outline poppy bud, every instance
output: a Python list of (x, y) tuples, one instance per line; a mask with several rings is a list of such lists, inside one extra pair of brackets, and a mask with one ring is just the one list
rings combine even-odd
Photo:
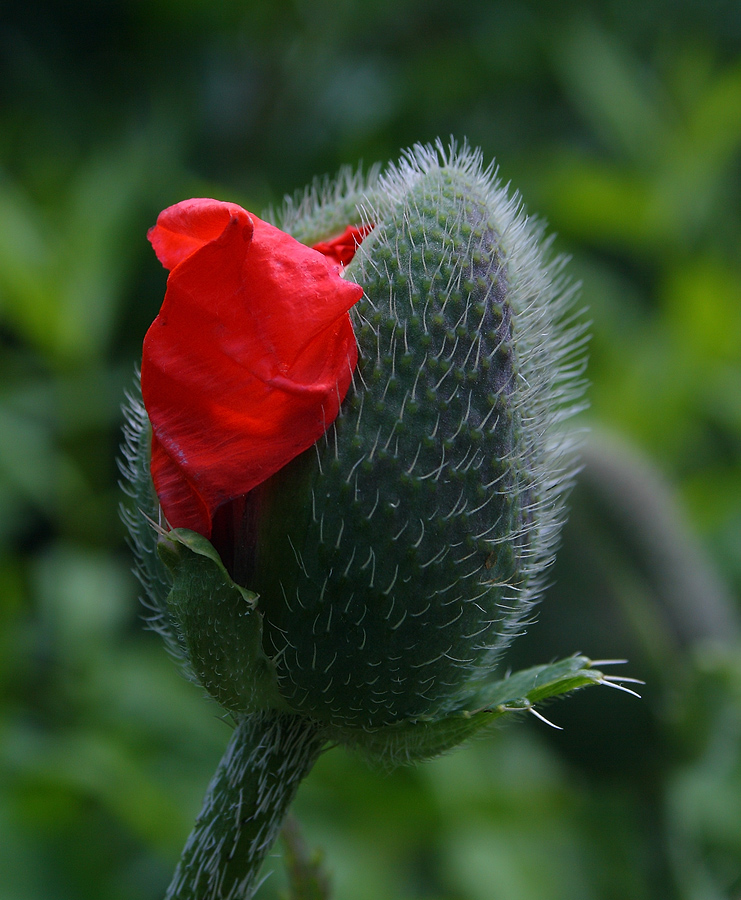
[(274, 659), (280, 692), (293, 710), (344, 729), (374, 729), (403, 721), (436, 719), (483, 704), (482, 686), (541, 591), (561, 523), (563, 495), (573, 467), (570, 439), (559, 428), (577, 393), (574, 332), (562, 326), (563, 296), (538, 247), (539, 233), (471, 153), (447, 160), (436, 151), (418, 149), (376, 183), (366, 214), (375, 224), (344, 273), (365, 288), (353, 312), (360, 357), (352, 386), (336, 420), (311, 451), (276, 476), (258, 521), (252, 587), (259, 595), (268, 655)]
[[(351, 383), (319, 439), (296, 444), (295, 455), (244, 494), (237, 490), (213, 512), (212, 545), (182, 530), (168, 534), (183, 552), (155, 554), (148, 518), (157, 520), (157, 506), (146, 471), (147, 418), (141, 407), (132, 426), (132, 482), (139, 506), (128, 517), (157, 624), (200, 682), (226, 706), (240, 712), (271, 708), (301, 715), (325, 727), (334, 737), (384, 755), (399, 735), (407, 756), (432, 754), (465, 736), (460, 719), (491, 703), (497, 660), (539, 597), (555, 548), (574, 466), (573, 439), (562, 427), (581, 392), (581, 325), (566, 319), (570, 295), (543, 247), (541, 232), (473, 152), (437, 148), (416, 147), (382, 175), (306, 198), (284, 209), (282, 228), (344, 265), (343, 280), (362, 286), (363, 296), (349, 311), (359, 352)], [(181, 424), (188, 414), (187, 397), (173, 415)], [(437, 724), (456, 720), (458, 731), (436, 730)], [(202, 389), (219, 392), (218, 372)], [(326, 241), (339, 233), (342, 238), (328, 254)], [(199, 477), (189, 468), (188, 491)], [(353, 298), (337, 305), (343, 317)]]

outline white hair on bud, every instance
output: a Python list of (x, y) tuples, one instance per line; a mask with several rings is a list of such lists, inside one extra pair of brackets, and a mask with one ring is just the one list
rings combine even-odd
[(167, 608), (167, 597), (172, 586), (171, 575), (157, 554), (157, 541), (159, 533), (164, 533), (161, 510), (151, 481), (149, 461), (150, 453), (150, 422), (141, 397), (140, 373), (136, 369), (133, 389), (127, 393), (123, 409), (124, 418), (123, 437), (118, 464), (122, 476), (121, 487), (128, 499), (120, 507), (121, 518), (128, 531), (130, 545), (134, 555), (134, 572), (143, 589), (141, 601), (146, 610), (147, 626), (162, 637), (168, 650), (180, 667), (185, 677), (192, 682), (197, 680)]
[[(418, 544), (411, 546), (413, 521), (400, 518), (389, 537), (392, 544), (410, 540), (410, 549), (415, 549), (425, 537), (425, 522), (457, 520), (494, 553), (506, 545), (517, 548), (517, 572), (492, 579), (495, 572), (482, 565), (479, 548), (472, 552), (462, 541), (437, 548), (425, 544), (419, 567), (447, 579), (452, 562), (467, 585), (466, 598), (456, 598), (481, 609), (481, 622), (463, 637), (470, 643), (448, 657), (458, 669), (461, 692), (451, 688), (435, 716), (483, 698), (493, 677), (496, 660), (513, 638), (530, 622), (533, 606), (542, 597), (565, 517), (565, 499), (578, 470), (578, 435), (565, 425), (583, 407), (586, 323), (581, 312), (573, 313), (576, 288), (564, 277), (565, 258), (553, 255), (543, 223), (526, 215), (520, 196), (501, 183), (494, 162), (486, 165), (481, 151), (455, 143), (417, 144), (381, 171), (342, 170), (336, 180), (318, 180), (304, 193), (286, 201), (276, 218), (280, 226), (307, 244), (341, 232), (349, 224), (373, 227), (345, 274), (368, 289), (363, 301), (351, 311), (359, 333), (366, 334), (362, 349), (369, 367), (386, 368), (386, 382), (377, 383), (377, 400), (384, 404), (393, 377), (412, 339), (408, 332), (408, 317), (418, 315), (421, 321), (421, 335), (428, 339), (432, 332), (431, 315), (450, 315), (449, 299), (455, 292), (470, 293), (461, 310), (449, 319), (452, 335), (424, 355), (422, 366), (437, 366), (430, 385), (444, 403), (462, 405), (462, 422), (454, 424), (446, 436), (454, 450), (446, 452), (440, 420), (425, 438), (441, 444), (437, 460), (428, 456), (423, 468), (419, 441), (407, 448), (400, 463), (407, 478), (441, 488), (449, 476), (481, 471), (481, 486), (487, 495), (477, 499), (454, 490), (423, 522)], [(498, 429), (500, 404), (479, 410), (471, 420), (473, 387), (455, 383), (451, 366), (463, 367), (486, 378), (482, 363), (500, 351), (512, 351), (514, 374), (498, 395), (515, 426), (508, 426), (516, 438), (500, 459), (503, 473), (485, 477), (486, 453), (460, 444), (463, 427), (477, 427), (488, 435)], [(376, 450), (394, 459), (400, 456), (398, 426), (406, 419), (409, 402), (418, 402), (417, 385), (422, 370), (406, 375), (404, 399), (384, 432), (374, 424), (367, 447), (340, 461), (358, 515), (369, 521), (372, 513), (359, 505), (360, 465), (375, 465)], [(335, 524), (349, 559), (338, 571), (355, 578), (359, 591), (373, 592), (376, 561), (381, 559), (382, 533), (354, 544), (342, 515)], [(486, 337), (481, 329), (488, 313), (476, 312), (466, 280), (478, 253), (488, 285), (475, 288), (486, 309), (511, 307), (506, 346)], [(396, 697), (365, 691), (366, 708), (347, 709), (337, 715), (348, 727), (384, 719), (379, 711), (388, 708), (388, 720), (396, 718)], [(382, 587), (391, 604), (386, 615), (402, 626), (408, 578), (397, 578), (392, 563)], [(368, 416), (361, 404), (372, 389), (358, 366), (359, 409), (343, 407), (332, 430), (335, 460), (343, 418), (356, 414), (351, 430), (355, 436)], [(515, 491), (521, 497), (521, 514), (512, 522), (492, 513), (490, 523), (482, 522), (478, 516), (492, 501)], [(439, 195), (438, 236), (418, 232), (420, 196), (414, 190), (423, 181), (429, 216)], [(355, 660), (359, 685), (371, 685), (375, 677), (364, 641)], [(432, 680), (429, 668), (401, 684), (397, 693), (418, 689)], [(303, 690), (297, 673), (285, 668), (294, 698)], [(467, 211), (481, 212), (489, 236), (476, 239), (482, 233)], [(470, 334), (468, 352), (461, 352), (456, 334), (461, 328)], [(388, 261), (409, 259), (398, 268), (399, 285), (394, 285)], [(435, 283), (438, 308), (421, 282)], [(438, 627), (450, 633), (459, 611)], [(451, 202), (452, 192), (461, 189), (461, 204)], [(436, 281), (448, 266), (445, 284)], [(409, 612), (410, 617), (423, 616), (424, 609)], [(312, 584), (303, 588), (311, 603)], [(377, 285), (388, 282), (388, 296)], [(427, 598), (444, 607), (448, 601)], [(472, 226), (466, 247), (465, 228)], [(422, 657), (419, 666), (434, 666)]]
[[(450, 170), (470, 181), (473, 190), (484, 199), (499, 234), (499, 247), (506, 268), (507, 300), (511, 306), (518, 375), (513, 395), (509, 398), (513, 414), (520, 416), (523, 424), (514, 465), (527, 476), (518, 488), (534, 497), (521, 533), (492, 536), (492, 546), (524, 538), (524, 556), (519, 573), (519, 586), (509, 585), (498, 606), (504, 614), (497, 640), (490, 648), (490, 665), (511, 640), (545, 589), (548, 571), (553, 561), (565, 515), (565, 499), (578, 471), (579, 433), (564, 427), (564, 423), (584, 408), (587, 326), (582, 312), (572, 312), (578, 287), (570, 283), (562, 272), (567, 258), (551, 254), (552, 239), (545, 238), (543, 222), (527, 216), (519, 194), (502, 185), (493, 162), (484, 167), (482, 151), (451, 141), (447, 147), (439, 140), (433, 145), (418, 144), (405, 151), (398, 163), (389, 165), (371, 186), (361, 207), (365, 223), (383, 222), (394, 207), (406, 206), (414, 183), (438, 170)], [(373, 265), (369, 257), (360, 253), (361, 263)], [(362, 272), (355, 277), (363, 282)]]

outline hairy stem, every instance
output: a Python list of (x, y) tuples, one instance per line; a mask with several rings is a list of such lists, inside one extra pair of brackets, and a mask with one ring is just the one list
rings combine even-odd
[(325, 739), (321, 727), (307, 718), (270, 711), (247, 716), (240, 720), (206, 794), (203, 807), (185, 847), (165, 900), (247, 900), (253, 896), (260, 867), (265, 856), (273, 844), (285, 815), (302, 778), (306, 775), (321, 752)]

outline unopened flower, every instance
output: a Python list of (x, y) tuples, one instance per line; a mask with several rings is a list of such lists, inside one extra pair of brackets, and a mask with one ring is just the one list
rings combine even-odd
[[(142, 369), (143, 410), (137, 419), (132, 480), (144, 514), (129, 519), (157, 623), (199, 683), (235, 713), (277, 708), (321, 723), (338, 738), (384, 755), (430, 756), (460, 736), (459, 719), (490, 703), (499, 657), (540, 595), (563, 519), (563, 501), (574, 470), (573, 440), (563, 425), (581, 391), (580, 325), (566, 318), (570, 294), (542, 246), (540, 231), (470, 151), (448, 153), (440, 148), (416, 148), (382, 175), (341, 181), (284, 208), (280, 230), (233, 205), (210, 200), (187, 201), (163, 212), (149, 237), (170, 272), (165, 303), (145, 339)], [(171, 537), (160, 561), (149, 523), (161, 509)], [(154, 506), (147, 509), (149, 477), (149, 422)]]

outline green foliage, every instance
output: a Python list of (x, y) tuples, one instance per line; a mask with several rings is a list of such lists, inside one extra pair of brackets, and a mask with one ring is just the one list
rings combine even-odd
[[(518, 2), (230, 2), (4, 3), (0, 93), (0, 866), (8, 900), (161, 898), (229, 733), (217, 709), (178, 676), (155, 635), (144, 632), (118, 508), (115, 460), (121, 405), (145, 331), (161, 302), (165, 280), (143, 237), (162, 207), (188, 196), (218, 196), (259, 211), (324, 172), (395, 157), (401, 147), (452, 133), (483, 149), (557, 235), (592, 317), (590, 426), (605, 437), (589, 453), (539, 620), (515, 645), (518, 669), (580, 649), (592, 657), (630, 657), (629, 673), (648, 681), (641, 702), (612, 691), (585, 691), (547, 711), (562, 733), (533, 720), (509, 727), (428, 765), (381, 775), (342, 749), (325, 754), (300, 792), (296, 807), (313, 845), (324, 847), (337, 900), (552, 900), (728, 898), (741, 890), (741, 785), (738, 601), (741, 590), (741, 121), (740, 29), (736, 5), (725, 0)], [(671, 587), (677, 538), (699, 586), (679, 593)], [(651, 461), (637, 491), (610, 491), (617, 470), (632, 472), (644, 457)], [(634, 540), (636, 509), (643, 523), (666, 540)], [(277, 874), (260, 889), (267, 900), (285, 888)]]

